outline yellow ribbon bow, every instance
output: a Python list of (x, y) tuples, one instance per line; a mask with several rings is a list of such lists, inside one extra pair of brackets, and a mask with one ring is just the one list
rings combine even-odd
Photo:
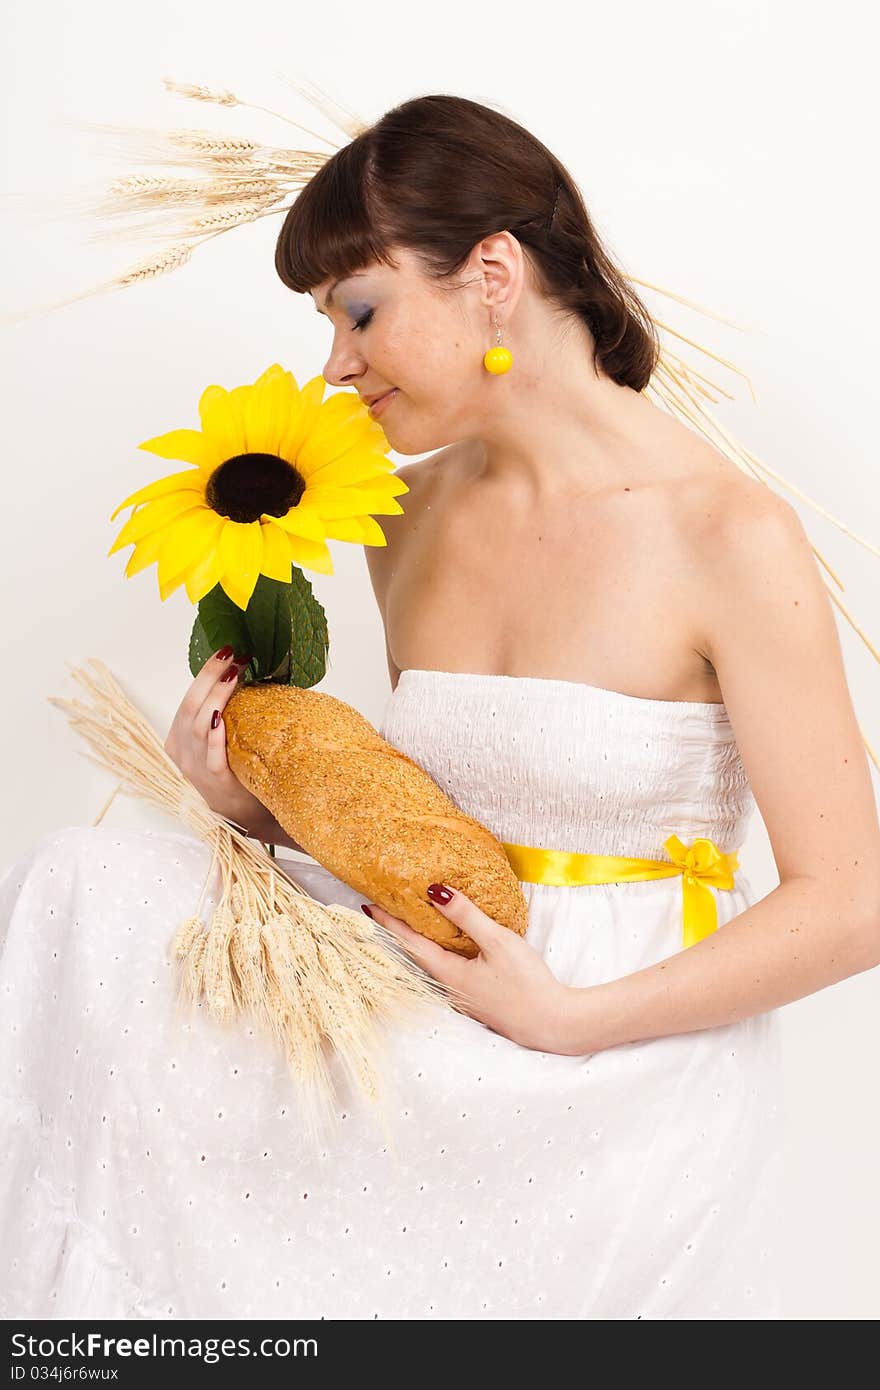
[(672, 835), (663, 843), (671, 861), (666, 861), (549, 850), (502, 842), (507, 857), (520, 881), (563, 886), (579, 886), (628, 881), (642, 881), (682, 874), (683, 918), (683, 947), (687, 948), (717, 930), (717, 907), (711, 888), (733, 889), (734, 871), (740, 866), (736, 852), (724, 853), (708, 838), (698, 837), (687, 847), (677, 835)]

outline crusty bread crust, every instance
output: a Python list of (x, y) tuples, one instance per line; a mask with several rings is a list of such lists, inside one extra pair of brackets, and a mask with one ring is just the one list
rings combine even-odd
[(325, 692), (267, 683), (243, 686), (231, 697), (224, 711), (228, 764), (236, 776), (267, 808), (293, 839), (329, 872), (425, 936), (469, 958), (479, 953), (475, 942), (433, 906), (425, 893), (429, 884), (439, 881), (461, 891), (493, 919), (522, 936), (528, 927), (528, 911), (523, 893), (500, 841), (488, 829), (457, 806), (421, 766), (385, 740), (357, 709)]

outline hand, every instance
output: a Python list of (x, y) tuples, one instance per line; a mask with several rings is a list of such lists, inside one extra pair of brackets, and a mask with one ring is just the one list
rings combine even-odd
[(567, 1022), (573, 991), (556, 979), (538, 952), (517, 934), (491, 918), (462, 893), (454, 889), (451, 901), (443, 906), (429, 898), (433, 905), (471, 937), (480, 949), (478, 955), (469, 959), (432, 941), (377, 905), (369, 904), (371, 916), (401, 942), (408, 954), (426, 971), (451, 989), (456, 1008), (524, 1047), (547, 1052), (566, 1052)]
[[(210, 728), (215, 709), (221, 713), (238, 686), (238, 676), (250, 658), (232, 659), (231, 649), (224, 648), (206, 661), (186, 693), (175, 715), (164, 744), (165, 751), (180, 770), (203, 796), (212, 810), (246, 828), (257, 815), (265, 815), (265, 807), (236, 777), (227, 764), (225, 725), (221, 716), (215, 729)], [(224, 682), (223, 677), (231, 673), (236, 677)]]

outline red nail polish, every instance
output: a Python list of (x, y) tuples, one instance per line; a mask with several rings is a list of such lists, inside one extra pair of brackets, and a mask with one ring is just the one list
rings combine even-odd
[(430, 898), (436, 902), (445, 905), (451, 900), (453, 895), (451, 891), (441, 884), (432, 884), (427, 888), (427, 893)]
[(215, 709), (212, 716), (211, 725), (212, 730), (217, 728), (219, 723), (220, 717), (220, 711)]
[(227, 683), (236, 679), (239, 673), (235, 663), (230, 668), (220, 679), (220, 683)]
[(365, 904), (361, 904), (362, 911), (369, 917), (374, 921), (373, 915), (369, 907)]
[(227, 645), (214, 654), (217, 660), (222, 662), (227, 660), (233, 653), (233, 646)]
[(235, 657), (236, 663), (242, 666), (246, 666), (253, 660), (253, 654), (248, 654)]

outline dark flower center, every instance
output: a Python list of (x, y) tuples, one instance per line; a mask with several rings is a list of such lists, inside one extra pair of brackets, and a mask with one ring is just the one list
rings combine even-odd
[(206, 489), (206, 502), (215, 513), (240, 523), (249, 523), (259, 519), (262, 515), (283, 516), (298, 503), (306, 489), (305, 482), (294, 466), (278, 456), (265, 453), (247, 453), (227, 459), (212, 474)]

